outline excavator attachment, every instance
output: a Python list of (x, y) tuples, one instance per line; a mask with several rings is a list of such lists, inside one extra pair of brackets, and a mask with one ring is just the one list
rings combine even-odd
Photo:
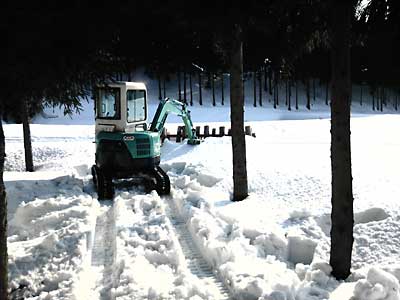
[(200, 144), (200, 140), (197, 136), (193, 124), (191, 120), (190, 112), (187, 108), (186, 104), (174, 99), (166, 98), (160, 101), (154, 117), (150, 127), (150, 131), (157, 132), (161, 135), (164, 130), (164, 126), (169, 113), (173, 113), (181, 117), (184, 124), (185, 124), (184, 128), (186, 137), (188, 138), (188, 144), (193, 145)]

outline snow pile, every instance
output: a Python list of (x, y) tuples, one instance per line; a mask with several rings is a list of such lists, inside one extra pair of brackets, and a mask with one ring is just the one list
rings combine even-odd
[(177, 169), (177, 164), (171, 163), (170, 168), (170, 176), (173, 184), (177, 189), (172, 189), (172, 196), (183, 217), (188, 220), (188, 225), (193, 237), (209, 263), (219, 271), (221, 277), (228, 286), (236, 299), (257, 299), (261, 297), (268, 299), (295, 299), (296, 287), (299, 281), (295, 272), (287, 268), (287, 264), (285, 260), (287, 256), (287, 240), (284, 235), (279, 229), (268, 232), (258, 232), (247, 228), (243, 228), (235, 222), (220, 217), (210, 201), (222, 195), (214, 192), (215, 184), (220, 181), (210, 175), (204, 183), (204, 176), (199, 176), (199, 168), (186, 164), (184, 169), (179, 170), (182, 175), (174, 173)]
[(317, 300), (328, 299), (330, 292), (339, 284), (331, 275), (332, 269), (330, 265), (324, 262), (315, 262), (310, 265), (297, 264), (295, 270), (299, 277), (302, 281), (299, 287), (296, 300)]
[(211, 292), (204, 286), (188, 271), (182, 252), (169, 220), (165, 214), (165, 209), (159, 196), (154, 192), (147, 195), (135, 195), (127, 192), (123, 192), (115, 198), (116, 247), (117, 251), (114, 267), (116, 274), (115, 289), (112, 296), (118, 299), (213, 299)]
[[(22, 202), (10, 222), (8, 243), (9, 249), (9, 272), (11, 293), (14, 298), (32, 299), (37, 296), (41, 299), (71, 299), (73, 292), (73, 285), (77, 275), (81, 270), (81, 264), (87, 254), (91, 241), (91, 233), (94, 220), (93, 211), (93, 199), (82, 191), (83, 185), (82, 181), (71, 177), (66, 176), (52, 180), (50, 184), (57, 188), (58, 192), (54, 197), (37, 198), (28, 203)], [(35, 182), (29, 183), (25, 182), (18, 187), (23, 191), (37, 188)]]
[(378, 268), (372, 267), (368, 272), (366, 279), (359, 280), (356, 285), (354, 291), (354, 300), (400, 300), (400, 285), (398, 280), (392, 275)]

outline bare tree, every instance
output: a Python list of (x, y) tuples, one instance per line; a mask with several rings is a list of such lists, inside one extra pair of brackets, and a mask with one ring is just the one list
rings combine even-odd
[(34, 172), (33, 159), (32, 150), (31, 137), (29, 119), (29, 111), (28, 104), (26, 100), (22, 100), (21, 111), (22, 109), (21, 113), (23, 128), (24, 149), (25, 157), (25, 161), (26, 171), (30, 172)]
[(350, 104), (351, 94), (350, 59), (350, 32), (352, 5), (350, 1), (336, 0), (332, 9), (331, 48), (332, 77), (331, 110), (331, 158), (332, 180), (332, 209), (331, 218), (332, 222), (331, 233), (331, 243), (330, 264), (333, 269), (332, 274), (338, 279), (344, 279), (348, 277), (350, 273), (353, 241), (353, 204), (352, 181), (350, 137)]
[(230, 73), (231, 73), (230, 80), (231, 129), (232, 137), (233, 163), (233, 201), (239, 201), (245, 199), (248, 195), (247, 173), (246, 160), (246, 149), (244, 129), (244, 104), (243, 83), (242, 79), (243, 75), (243, 43), (242, 30), (240, 24), (235, 24), (232, 40), (231, 50)]
[(7, 202), (4, 182), (3, 179), (4, 164), (5, 158), (5, 141), (1, 117), (0, 118), (0, 225), (1, 223), (0, 230), (0, 299), (7, 299), (8, 282), (8, 271), (7, 238)]

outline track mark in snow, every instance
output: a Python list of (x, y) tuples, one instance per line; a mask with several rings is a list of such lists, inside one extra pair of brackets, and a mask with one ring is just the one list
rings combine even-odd
[(113, 277), (113, 266), (115, 261), (116, 247), (116, 230), (113, 205), (111, 201), (109, 202), (103, 201), (100, 210), (98, 217), (97, 215), (93, 246), (92, 251), (91, 264), (94, 269), (98, 269), (98, 271), (102, 273), (99, 276), (99, 281), (96, 285), (96, 290), (99, 290), (100, 300), (109, 300), (114, 299), (111, 291), (114, 286)]
[(217, 300), (226, 300), (230, 299), (229, 291), (225, 285), (215, 273), (212, 267), (207, 262), (197, 247), (183, 219), (179, 215), (172, 199), (167, 199), (168, 215), (175, 230), (189, 269), (192, 274), (204, 282), (205, 286), (207, 286), (220, 293), (215, 295)]

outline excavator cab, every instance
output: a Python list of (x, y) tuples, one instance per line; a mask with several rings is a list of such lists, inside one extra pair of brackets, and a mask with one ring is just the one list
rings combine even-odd
[(145, 181), (145, 185), (155, 190), (161, 195), (170, 194), (170, 183), (168, 175), (159, 167), (161, 150), (161, 136), (167, 116), (171, 113), (181, 116), (184, 123), (189, 144), (196, 144), (200, 142), (196, 135), (190, 116), (190, 112), (186, 109), (186, 105), (176, 100), (168, 99), (161, 100), (150, 126), (147, 125), (148, 106), (147, 91), (146, 87), (143, 83), (131, 82), (120, 82), (96, 87), (93, 93), (95, 104), (95, 140), (96, 146), (95, 163), (92, 168), (93, 181), (98, 194), (98, 199), (112, 199), (114, 192), (113, 180), (131, 178), (138, 178)]
[(146, 87), (143, 83), (127, 82), (116, 83), (105, 86), (96, 87), (95, 92), (96, 128), (96, 133), (103, 131), (112, 132), (121, 132), (132, 133), (136, 131), (144, 131), (147, 127), (147, 92)]

